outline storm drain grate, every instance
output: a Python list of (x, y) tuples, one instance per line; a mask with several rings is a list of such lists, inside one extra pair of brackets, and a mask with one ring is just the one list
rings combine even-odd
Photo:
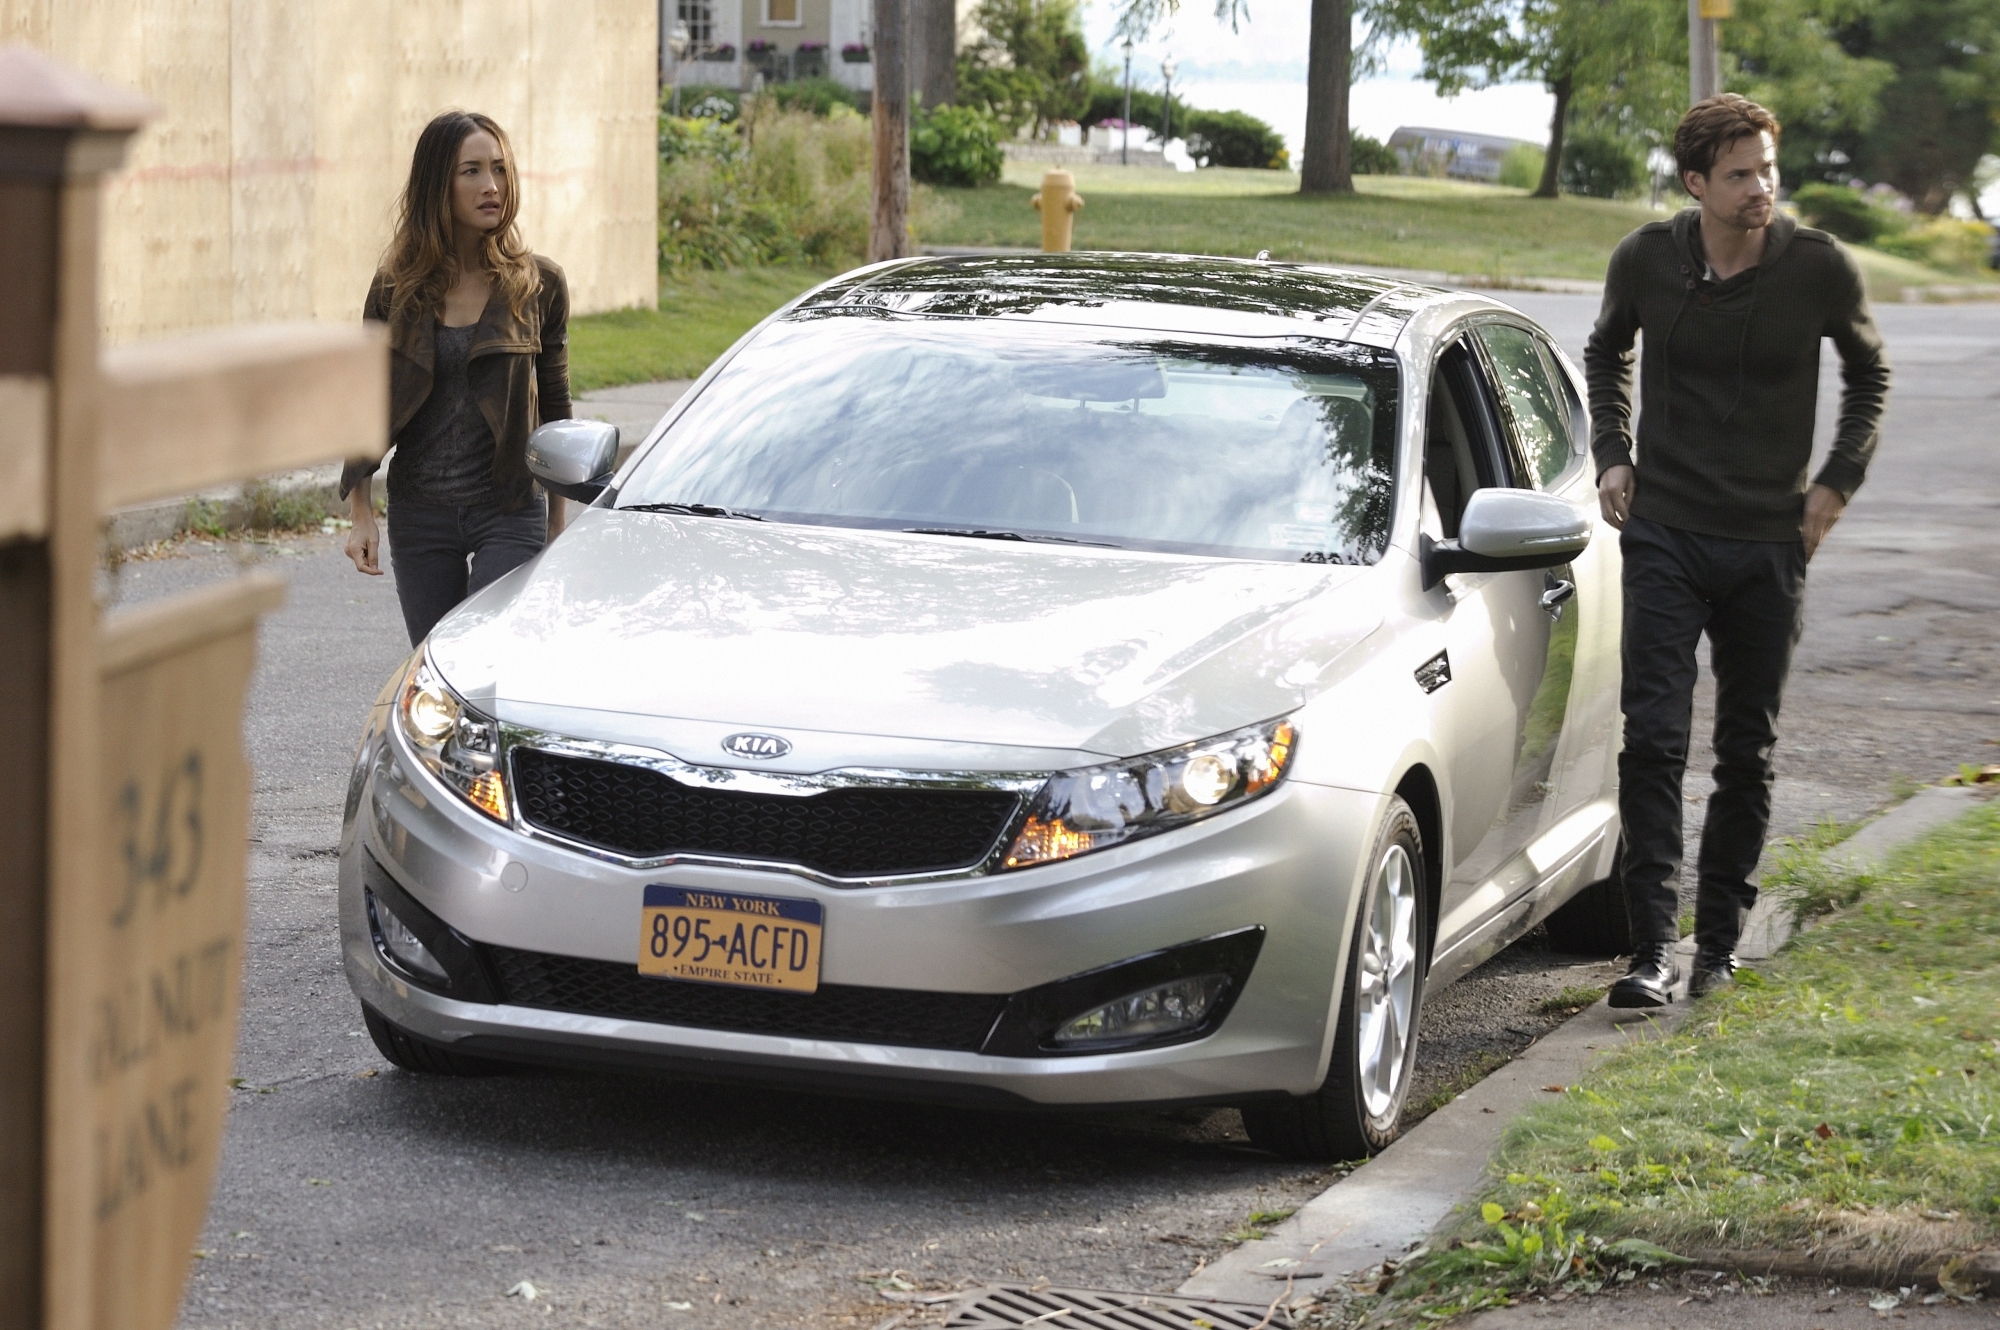
[(1292, 1322), (1282, 1309), (1274, 1311), (1266, 1305), (1206, 1300), (1170, 1295), (1001, 1285), (978, 1290), (959, 1303), (947, 1324), (947, 1330), (990, 1330), (1031, 1325), (1056, 1330), (1268, 1330), (1290, 1330)]

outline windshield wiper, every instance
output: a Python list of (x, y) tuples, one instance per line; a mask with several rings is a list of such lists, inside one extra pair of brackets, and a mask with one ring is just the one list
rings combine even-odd
[(971, 528), (904, 528), (905, 532), (911, 534), (929, 534), (973, 538), (1030, 542), (1054, 542), (1110, 548), (1123, 548), (1113, 542), (1084, 540), (1056, 535), (1040, 534), (1027, 534), (1006, 530)]
[(759, 514), (720, 506), (697, 503), (663, 502), (624, 505), (622, 511), (657, 512), (703, 517), (731, 518), (758, 521), (764, 520)]

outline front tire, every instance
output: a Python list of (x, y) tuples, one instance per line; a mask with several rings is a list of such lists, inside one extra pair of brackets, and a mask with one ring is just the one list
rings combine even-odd
[(1356, 920), (1338, 1014), (1332, 1061), (1325, 1081), (1315, 1093), (1285, 1102), (1247, 1106), (1241, 1112), (1252, 1143), (1291, 1158), (1322, 1161), (1361, 1159), (1380, 1151), (1395, 1139), (1410, 1085), (1427, 965), (1427, 882), (1421, 834), (1413, 812), (1401, 798), (1393, 798), (1378, 831)]

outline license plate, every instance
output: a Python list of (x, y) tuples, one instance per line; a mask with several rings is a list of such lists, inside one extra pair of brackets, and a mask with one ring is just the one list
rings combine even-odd
[(638, 966), (640, 974), (685, 981), (809, 993), (818, 989), (824, 907), (816, 901), (756, 896), (649, 884), (644, 891)]

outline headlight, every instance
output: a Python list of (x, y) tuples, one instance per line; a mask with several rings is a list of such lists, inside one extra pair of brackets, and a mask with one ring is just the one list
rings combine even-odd
[(502, 822), (510, 820), (505, 778), (499, 766), (500, 744), (496, 722), (471, 710), (431, 668), (426, 655), (419, 655), (406, 680), (396, 710), (401, 729), (424, 765), (476, 809)]
[(1004, 859), (1004, 868), (1018, 868), (1060, 860), (1182, 825), (1253, 799), (1273, 789), (1283, 776), (1296, 749), (1298, 734), (1292, 721), (1278, 719), (1185, 746), (1111, 764), (1059, 773), (1049, 778), (1035, 798), (1026, 821)]

